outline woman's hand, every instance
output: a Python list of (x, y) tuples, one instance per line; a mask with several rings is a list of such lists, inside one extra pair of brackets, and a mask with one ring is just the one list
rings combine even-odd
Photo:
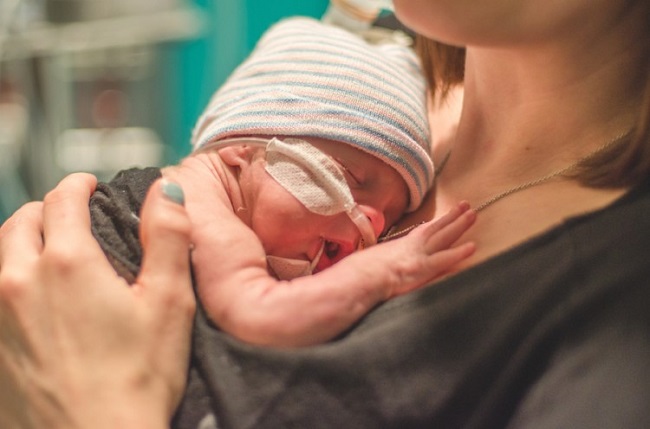
[(189, 272), (189, 220), (183, 207), (159, 184), (152, 186), (143, 209), (141, 232), (144, 251), (142, 274), (131, 287), (117, 276), (90, 232), (88, 200), (96, 185), (95, 177), (85, 174), (76, 174), (68, 177), (46, 196), (43, 203), (31, 203), (18, 210), (0, 229), (0, 391), (0, 428), (131, 428), (166, 428), (184, 387), (189, 353), (190, 333), (195, 304)]

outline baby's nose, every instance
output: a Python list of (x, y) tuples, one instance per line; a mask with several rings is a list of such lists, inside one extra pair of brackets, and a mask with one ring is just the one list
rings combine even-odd
[(373, 229), (375, 237), (379, 237), (384, 230), (386, 221), (383, 212), (369, 205), (359, 204), (358, 207), (365, 216), (369, 219)]

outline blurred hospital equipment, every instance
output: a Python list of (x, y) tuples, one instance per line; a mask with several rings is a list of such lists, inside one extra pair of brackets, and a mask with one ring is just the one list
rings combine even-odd
[(165, 126), (156, 110), (170, 97), (166, 94), (165, 69), (160, 60), (160, 51), (165, 44), (191, 39), (200, 35), (205, 21), (200, 10), (181, 0), (0, 0), (0, 222), (27, 199), (38, 198), (64, 175), (73, 171), (89, 171), (105, 179), (121, 168), (133, 165), (160, 165), (165, 159), (165, 146), (158, 131)]

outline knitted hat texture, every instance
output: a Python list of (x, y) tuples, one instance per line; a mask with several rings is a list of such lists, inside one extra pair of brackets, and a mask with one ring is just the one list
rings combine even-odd
[(431, 159), (425, 95), (425, 84), (417, 58), (410, 47), (397, 44), (370, 44), (357, 35), (310, 18), (288, 18), (272, 26), (262, 37), (249, 58), (240, 65), (213, 97), (194, 129), (192, 142), (195, 149), (231, 137), (269, 136), (316, 137), (346, 143), (379, 158), (398, 172), (406, 182), (410, 193), (409, 211), (418, 208), (433, 181), (434, 166)]

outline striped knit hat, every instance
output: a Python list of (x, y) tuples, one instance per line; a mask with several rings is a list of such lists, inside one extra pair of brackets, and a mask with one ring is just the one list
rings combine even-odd
[(429, 135), (425, 97), (425, 85), (417, 59), (411, 48), (395, 44), (371, 45), (358, 36), (340, 28), (330, 26), (314, 19), (301, 17), (286, 19), (275, 25), (263, 35), (252, 54), (230, 77), (214, 96), (195, 127), (192, 140), (195, 149), (231, 137), (260, 136), (316, 137), (347, 143), (380, 159), (396, 170), (404, 179), (410, 191), (409, 212), (418, 207), (433, 181), (433, 164), (430, 156)]

